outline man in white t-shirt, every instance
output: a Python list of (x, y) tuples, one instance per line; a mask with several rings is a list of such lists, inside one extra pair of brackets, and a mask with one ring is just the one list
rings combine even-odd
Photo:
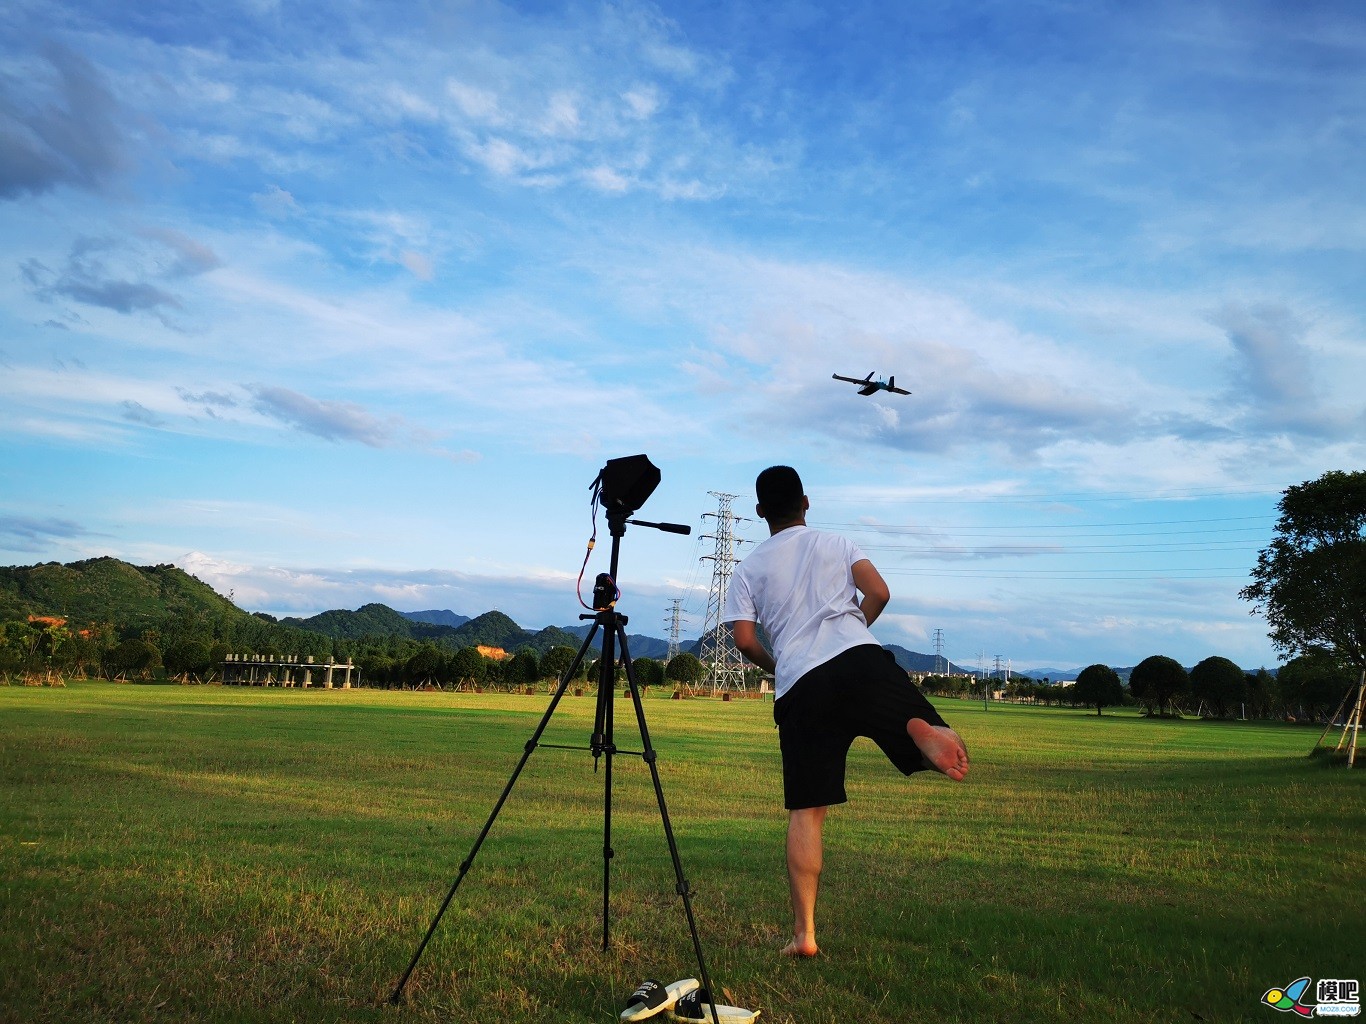
[[(807, 528), (804, 517), (810, 505), (797, 472), (788, 466), (765, 469), (756, 480), (757, 512), (769, 525), (770, 537), (747, 556), (733, 575), (722, 619), (731, 625), (736, 646), (747, 659), (775, 676), (774, 718), (778, 725), (783, 762), (785, 807), (790, 811), (786, 850), (794, 917), (793, 940), (782, 952), (797, 957), (817, 954), (814, 917), (822, 859), (822, 826), (830, 805), (845, 802), (845, 758), (855, 736), (871, 737), (904, 775), (930, 768), (960, 782), (970, 767), (966, 747), (867, 629), (891, 599), (881, 574), (851, 540)], [(773, 645), (772, 655), (757, 637), (761, 623)]]

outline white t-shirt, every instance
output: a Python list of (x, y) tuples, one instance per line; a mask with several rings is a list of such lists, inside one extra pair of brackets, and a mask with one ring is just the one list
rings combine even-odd
[(762, 624), (773, 646), (776, 665), (775, 699), (779, 698), (806, 673), (852, 647), (877, 642), (869, 630), (859, 606), (858, 593), (853, 581), (852, 566), (866, 557), (855, 543), (839, 535), (796, 526), (779, 531), (757, 546), (732, 575), (723, 614), (724, 622), (755, 621)]

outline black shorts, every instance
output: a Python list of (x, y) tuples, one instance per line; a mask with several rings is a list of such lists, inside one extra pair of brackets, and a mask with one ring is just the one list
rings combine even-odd
[(792, 810), (842, 803), (847, 800), (844, 784), (847, 752), (858, 735), (872, 739), (903, 774), (909, 775), (926, 767), (906, 728), (909, 719), (918, 718), (937, 726), (947, 725), (887, 650), (871, 644), (851, 648), (805, 674), (774, 705), (774, 719), (778, 726), (783, 762), (785, 807)]

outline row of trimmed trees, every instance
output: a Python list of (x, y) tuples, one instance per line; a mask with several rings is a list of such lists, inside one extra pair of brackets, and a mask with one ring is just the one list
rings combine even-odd
[[(1081, 671), (1074, 683), (1068, 685), (1018, 677), (1004, 685), (1005, 698), (1047, 705), (1095, 708), (1099, 715), (1103, 707), (1139, 706), (1156, 716), (1191, 713), (1217, 718), (1300, 718), (1319, 719), (1334, 712), (1357, 679), (1356, 668), (1321, 649), (1291, 660), (1274, 675), (1264, 669), (1248, 673), (1225, 657), (1207, 658), (1188, 671), (1172, 658), (1158, 655), (1145, 659), (1131, 671), (1127, 687), (1116, 670), (1104, 664), (1092, 664)], [(922, 680), (921, 687), (931, 694), (964, 698), (982, 695), (981, 682), (962, 676), (929, 675)]]
[(1357, 679), (1355, 669), (1327, 651), (1318, 650), (1291, 660), (1274, 675), (1263, 669), (1248, 673), (1225, 657), (1208, 657), (1188, 671), (1172, 658), (1156, 655), (1145, 659), (1131, 670), (1127, 692), (1115, 670), (1099, 663), (1082, 670), (1072, 688), (1078, 704), (1096, 707), (1098, 715), (1103, 706), (1118, 706), (1130, 700), (1146, 708), (1150, 714), (1163, 716), (1189, 711), (1216, 718), (1320, 718), (1333, 712)]
[[(264, 622), (258, 627), (251, 623), (241, 637), (223, 637), (223, 630), (178, 628), (146, 630), (122, 637), (110, 624), (75, 630), (59, 618), (0, 622), (0, 681), (93, 677), (130, 680), (177, 679), (194, 682), (216, 681), (228, 656), (290, 654), (311, 655), (319, 660), (352, 658), (361, 669), (363, 684), (386, 687), (461, 686), (512, 688), (562, 678), (578, 652), (567, 646), (554, 646), (541, 654), (528, 646), (507, 659), (487, 658), (473, 645), (452, 650), (434, 643), (395, 637), (369, 641), (337, 640)], [(701, 663), (692, 654), (680, 654), (666, 664), (654, 658), (634, 658), (637, 682), (642, 686), (697, 682), (704, 672)], [(597, 681), (598, 665), (589, 659), (578, 667), (575, 679)]]
[(110, 623), (97, 623), (81, 628), (56, 617), (0, 621), (0, 681), (96, 677), (145, 680), (164, 677), (200, 681), (214, 679), (227, 656), (278, 651), (324, 659), (333, 655), (333, 641), (327, 637), (262, 621), (253, 616), (236, 621), (210, 621), (201, 617), (170, 617), (159, 627), (121, 630)]
[[(472, 687), (496, 689), (513, 689), (545, 681), (558, 682), (573, 665), (577, 650), (566, 646), (553, 646), (542, 655), (530, 648), (522, 648), (506, 659), (487, 657), (474, 647), (463, 647), (451, 652), (431, 644), (423, 644), (407, 656), (395, 656), (378, 649), (363, 650), (357, 661), (366, 684), (388, 688), (431, 686), (446, 688)], [(659, 686), (669, 682), (691, 684), (703, 675), (703, 667), (695, 656), (684, 653), (666, 662), (647, 657), (632, 659), (637, 682), (641, 686)], [(570, 682), (596, 683), (600, 674), (599, 662), (584, 658)], [(618, 664), (613, 675), (617, 681), (624, 682), (624, 670)]]

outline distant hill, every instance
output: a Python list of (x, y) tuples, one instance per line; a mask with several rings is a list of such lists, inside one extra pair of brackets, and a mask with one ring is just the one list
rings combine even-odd
[[(60, 616), (81, 627), (109, 622), (123, 637), (151, 630), (177, 635), (183, 627), (263, 648), (310, 651), (307, 634), (354, 641), (394, 638), (435, 642), (448, 649), (482, 644), (514, 651), (526, 646), (542, 654), (554, 645), (578, 648), (591, 627), (589, 623), (531, 631), (497, 610), (470, 619), (448, 609), (402, 612), (375, 602), (354, 610), (331, 610), (309, 617), (287, 617), (276, 622), (270, 615), (248, 613), (176, 565), (137, 566), (108, 556), (64, 564), (53, 562), (27, 566), (0, 567), (0, 621), (38, 616)], [(642, 634), (627, 634), (633, 658), (666, 658), (668, 641)], [(898, 663), (910, 672), (933, 672), (935, 657), (888, 644)], [(1044, 668), (1012, 673), (1037, 678), (1074, 679), (1076, 671)], [(684, 652), (698, 654), (702, 641), (693, 639), (679, 645)], [(975, 674), (975, 670), (951, 663), (950, 672)], [(1132, 668), (1115, 667), (1122, 680), (1127, 680)], [(600, 635), (593, 650), (602, 648)]]
[(397, 613), (412, 621), (453, 627), (458, 627), (470, 621), (470, 617), (458, 614), (448, 609), (442, 610), (429, 610)]
[(207, 585), (173, 565), (135, 566), (115, 558), (104, 557), (64, 564), (54, 562), (28, 566), (0, 567), (0, 619), (25, 618), (30, 615), (60, 616), (81, 627), (99, 623), (110, 623), (123, 632), (159, 628), (169, 619), (246, 620), (252, 617)]
[[(884, 647), (894, 654), (897, 664), (908, 672), (915, 673), (933, 673), (936, 669), (936, 656), (919, 653), (894, 644), (888, 644)], [(970, 670), (954, 664), (945, 658), (946, 669), (941, 666), (941, 670), (949, 674), (968, 674)]]
[[(648, 636), (643, 634), (633, 634), (627, 633), (627, 641), (632, 659), (647, 658), (663, 660), (667, 658), (669, 645), (667, 640)], [(580, 644), (593, 626), (589, 624), (561, 627), (563, 631), (573, 635), (575, 639), (575, 645)], [(680, 642), (680, 652), (698, 654), (700, 640)], [(598, 641), (595, 645), (600, 649), (600, 631)]]
[[(1047, 679), (1053, 682), (1066, 682), (1075, 681), (1080, 669), (1063, 669), (1052, 667), (1042, 667), (1027, 670), (1021, 669), (1012, 670), (1012, 676), (1026, 676), (1038, 680)], [(1122, 680), (1127, 681), (1129, 669), (1116, 669)]]
[(394, 636), (418, 638), (423, 630), (432, 628), (422, 623), (415, 624), (385, 604), (372, 603), (355, 610), (329, 610), (307, 618), (287, 617), (279, 620), (284, 624), (326, 635), (335, 639), (362, 639)]
[(393, 637), (432, 641), (448, 648), (484, 645), (502, 648), (511, 652), (526, 646), (541, 654), (558, 645), (577, 647), (583, 639), (552, 626), (536, 632), (524, 629), (502, 612), (490, 611), (472, 619), (449, 612), (437, 613), (461, 620), (458, 625), (438, 624), (414, 616), (427, 613), (401, 613), (385, 605), (375, 603), (363, 606), (355, 611), (332, 610), (307, 618), (292, 617), (280, 620), (284, 624), (338, 639), (360, 640)]

